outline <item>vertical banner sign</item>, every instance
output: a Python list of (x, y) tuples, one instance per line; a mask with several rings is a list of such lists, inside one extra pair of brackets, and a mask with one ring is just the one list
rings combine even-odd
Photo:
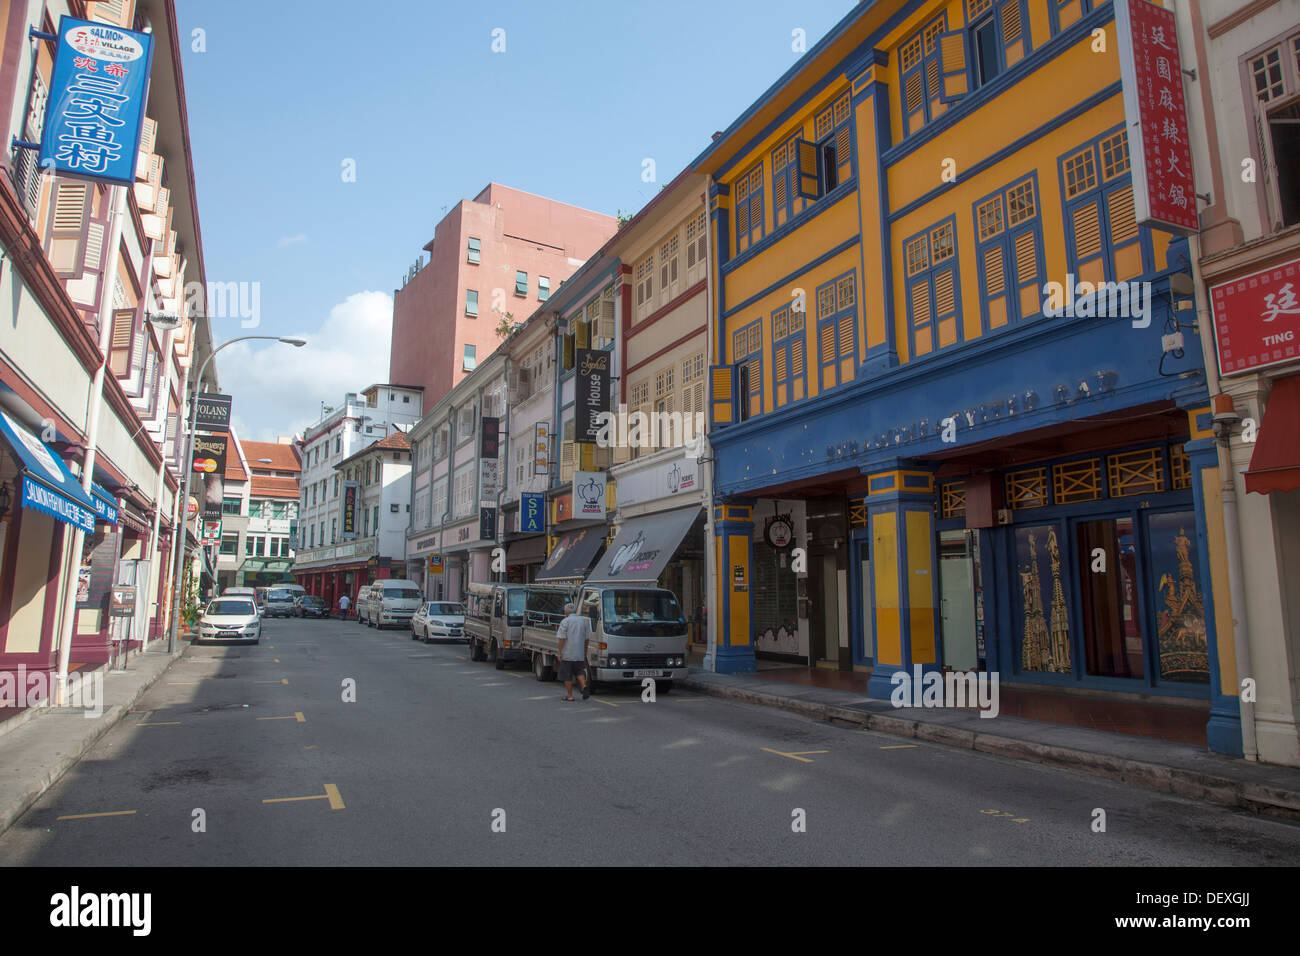
[(547, 423), (540, 422), (535, 425), (534, 432), (534, 475), (545, 475), (549, 473), (549, 437)]
[(480, 502), (496, 502), (498, 492), (499, 419), (494, 417), (482, 417), (480, 428), (479, 489)]
[(611, 352), (603, 350), (577, 349), (576, 354), (575, 397), (575, 429), (574, 440), (578, 443), (596, 443), (601, 427), (600, 414), (609, 412), (609, 389), (611, 370)]
[(496, 529), (497, 523), (496, 519), (497, 511), (496, 507), (480, 507), (480, 519), (479, 540), (495, 541), (496, 536)]
[(202, 522), (202, 529), (200, 539), (201, 545), (216, 544), (220, 542), (222, 534), (222, 522), (220, 518), (214, 520), (205, 517)]
[(204, 489), (201, 498), (201, 512), (203, 520), (221, 522), (228, 438), (224, 435), (197, 435), (194, 439), (194, 453), (191, 467), (196, 476), (202, 479)]
[(443, 555), (434, 553), (429, 555), (427, 569), (429, 574), (443, 574)]
[(1187, 118), (1174, 12), (1144, 0), (1114, 0), (1124, 106), (1127, 123), (1136, 222), (1189, 236), (1199, 231), (1199, 221), (1192, 170)]
[(1209, 290), (1214, 321), (1221, 374), (1230, 375), (1293, 360), (1300, 354), (1300, 258), (1217, 285)]
[(229, 431), (232, 402), (231, 396), (218, 394), (200, 394), (196, 399), (197, 428), (212, 431), (225, 432)]
[(523, 492), (521, 496), (520, 515), (520, 531), (524, 533), (541, 533), (545, 531), (545, 493)]
[(343, 488), (342, 539), (347, 540), (355, 539), (357, 535), (356, 521), (357, 513), (357, 502), (359, 490), (359, 484), (355, 481), (344, 481)]
[(65, 16), (61, 18), (40, 151), (40, 165), (55, 172), (125, 185), (133, 184), (146, 103), (153, 44), (152, 35)]

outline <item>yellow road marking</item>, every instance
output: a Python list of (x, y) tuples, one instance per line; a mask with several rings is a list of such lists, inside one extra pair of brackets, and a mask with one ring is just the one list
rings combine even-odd
[(277, 680), (257, 680), (253, 683), (263, 684), (276, 683), (280, 683), (285, 685), (289, 684), (287, 679), (279, 679)]
[(514, 678), (523, 679), (525, 675), (511, 672), (507, 672), (510, 676)]
[(597, 697), (593, 696), (590, 700), (610, 706), (616, 708), (618, 708), (620, 705), (607, 701), (601, 699)]
[(887, 746), (881, 746), (880, 749), (888, 750), (909, 749), (916, 749), (917, 745), (889, 745)]
[(180, 721), (172, 721), (168, 722), (147, 722), (149, 723), (141, 722), (137, 723), (136, 726), (154, 726), (177, 725), (181, 723)]
[(202, 682), (167, 682), (171, 686), (196, 686)]
[(269, 798), (262, 801), (264, 803), (294, 802), (321, 799), (325, 799), (329, 801), (331, 809), (337, 810), (346, 808), (337, 787), (333, 784), (325, 784), (325, 794), (298, 797), (280, 798)]
[(273, 659), (273, 662), (277, 663), (281, 663), (279, 659)]
[(814, 762), (802, 755), (811, 754), (822, 754), (830, 752), (826, 750), (807, 751), (801, 752), (784, 752), (770, 748), (764, 747), (760, 749), (770, 753), (783, 756), (803, 762), (810, 763)]
[(309, 745), (304, 748), (305, 749), (318, 749), (318, 745)]
[(136, 814), (137, 810), (128, 810), (126, 811), (117, 811), (93, 813), (60, 816), (55, 819), (59, 821), (118, 816)]
[(271, 717), (257, 717), (256, 720), (278, 720), (295, 719), (300, 723), (305, 723), (305, 717), (302, 712), (296, 712), (292, 715)]

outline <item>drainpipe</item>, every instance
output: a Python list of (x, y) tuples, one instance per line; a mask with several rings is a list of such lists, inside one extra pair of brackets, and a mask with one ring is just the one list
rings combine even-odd
[[(1254, 708), (1254, 702), (1241, 699), (1240, 680), (1253, 674), (1247, 615), (1247, 604), (1242, 573), (1242, 556), (1236, 488), (1231, 459), (1231, 429), (1227, 426), (1220, 428), (1216, 421), (1215, 432), (1221, 493), (1233, 632), (1232, 636), (1238, 676), (1238, 697), (1244, 759), (1258, 761)], [(1200, 254), (1199, 236), (1188, 236), (1192, 273), (1197, 296), (1197, 325), (1201, 341), (1208, 390), (1212, 401), (1222, 394), (1216, 358), (1217, 348), (1213, 333), (1213, 319), (1205, 297), (1199, 294), (1205, 289), (1199, 264)]]
[[(708, 468), (699, 468), (704, 481), (704, 501), (706, 509), (706, 543), (705, 552), (706, 574), (706, 592), (704, 605), (706, 610), (706, 649), (703, 664), (705, 670), (716, 670), (717, 626), (720, 614), (716, 603), (719, 585), (714, 524), (714, 470), (715, 464), (711, 443), (708, 438), (712, 407), (712, 362), (706, 362), (708, 376), (706, 394), (706, 436), (701, 448), (702, 454), (696, 465), (708, 464)], [(716, 359), (712, 325), (721, 320), (715, 314), (711, 217), (709, 213), (709, 190), (713, 180), (711, 175), (706, 178), (704, 189), (706, 248), (706, 355)]]

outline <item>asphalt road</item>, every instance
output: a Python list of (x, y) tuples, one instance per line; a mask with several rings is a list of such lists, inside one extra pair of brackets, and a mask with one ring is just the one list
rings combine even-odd
[[(124, 720), (0, 839), (0, 863), (11, 865), (687, 864), (1014, 865), (1289, 865), (1300, 857), (1300, 826), (1185, 800), (1078, 773), (830, 725), (776, 711), (675, 691), (646, 704), (637, 689), (604, 690), (587, 702), (561, 702), (562, 684), (538, 684), (530, 672), (469, 663), (464, 645), (422, 645), (400, 630), (382, 632), (339, 621), (267, 621), (261, 646), (191, 646)], [(1097, 807), (1106, 811), (1106, 832), (1091, 829)]]

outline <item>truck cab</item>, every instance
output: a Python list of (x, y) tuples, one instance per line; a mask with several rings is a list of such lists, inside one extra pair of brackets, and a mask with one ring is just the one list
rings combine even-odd
[(657, 692), (670, 692), (674, 680), (687, 677), (688, 626), (673, 591), (655, 587), (595, 584), (582, 586), (575, 592), (531, 586), (526, 601), (526, 619), (523, 636), (524, 648), (532, 656), (535, 676), (541, 681), (552, 679), (558, 654), (556, 630), (563, 615), (563, 605), (573, 600), (579, 613), (590, 620), (592, 636), (587, 648), (588, 677), (594, 682), (640, 683), (647, 677), (655, 680)]
[(529, 655), (521, 646), (526, 586), (521, 584), (475, 583), (470, 585), (466, 598), (465, 633), (472, 661), (492, 661), (498, 669), (503, 669), (508, 662), (527, 660)]

